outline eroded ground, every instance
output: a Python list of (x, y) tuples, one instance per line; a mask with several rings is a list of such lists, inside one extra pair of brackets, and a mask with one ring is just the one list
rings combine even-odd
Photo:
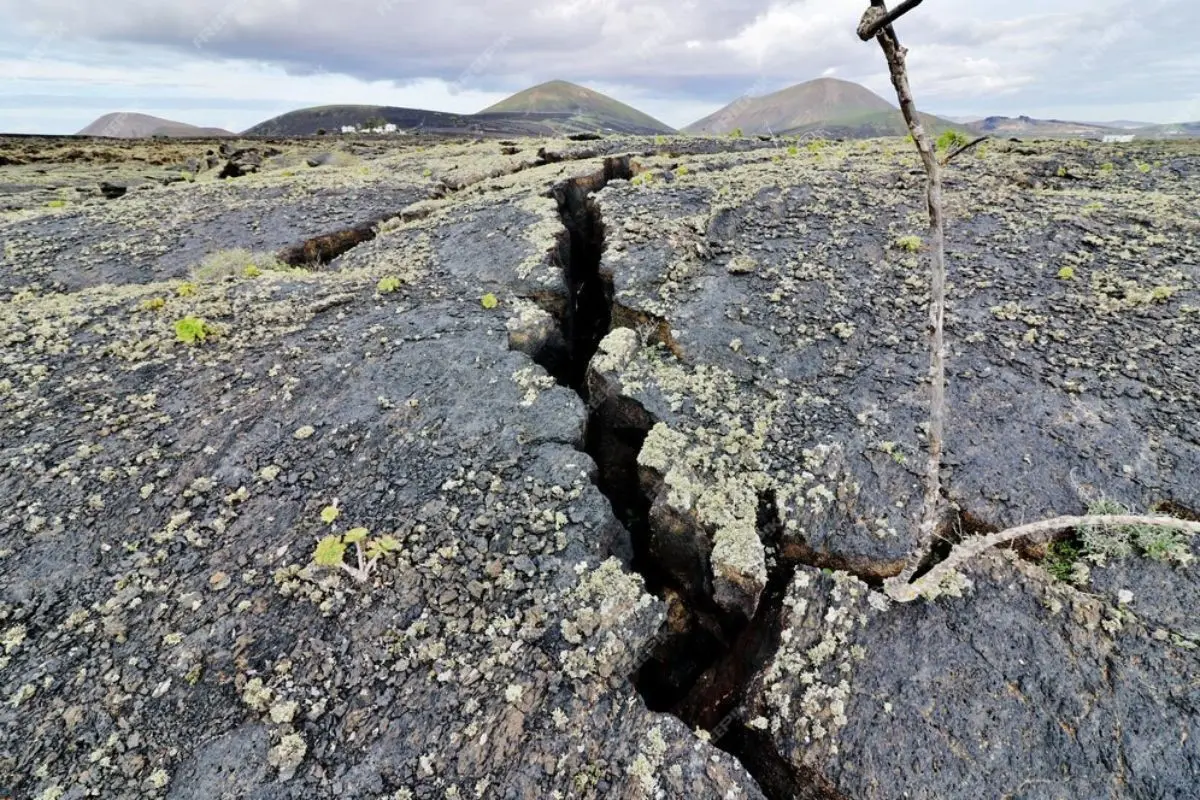
[[(1195, 543), (1183, 537), (1090, 531), (979, 559), (964, 595), (897, 607), (878, 590), (911, 550), (920, 495), (925, 387), (922, 176), (903, 144), (609, 139), (598, 141), (259, 141), (257, 172), (220, 180), (232, 152), (208, 166), (210, 143), (3, 143), (0, 303), (0, 635), (0, 784), (20, 797), (1187, 797), (1199, 783)], [(1109, 147), (996, 141), (948, 169), (951, 409), (944, 479), (956, 512), (945, 538), (1107, 503), (1187, 517), (1200, 508), (1200, 148), (1188, 143)], [(316, 541), (360, 527), (388, 546), (367, 581), (312, 562)], [(127, 189), (108, 200), (100, 181)]]

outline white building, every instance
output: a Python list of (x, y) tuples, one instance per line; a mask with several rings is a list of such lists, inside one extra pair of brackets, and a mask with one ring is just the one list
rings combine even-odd
[(1115, 135), (1112, 134), (1103, 136), (1103, 143), (1129, 143), (1135, 140), (1135, 135), (1130, 134), (1122, 135)]

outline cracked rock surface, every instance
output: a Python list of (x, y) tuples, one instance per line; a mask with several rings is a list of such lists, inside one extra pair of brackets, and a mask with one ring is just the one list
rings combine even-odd
[[(203, 164), (208, 143), (0, 143), (0, 239), (0, 786), (20, 797), (725, 798), (1188, 797), (1200, 783), (1196, 542), (1079, 555), (1068, 580), (1035, 562), (1062, 553), (1057, 542), (983, 556), (967, 568), (962, 596), (895, 606), (877, 589), (913, 548), (923, 466), (925, 281), (920, 250), (922, 177), (900, 141), (774, 145), (748, 140), (610, 138), (591, 142), (458, 140), (277, 142), (258, 172), (225, 182)], [(1200, 509), (1200, 229), (1195, 220), (1200, 152), (1190, 143), (1123, 147), (1001, 143), (948, 169), (950, 404), (944, 485), (958, 512), (947, 537), (1085, 509), (1099, 499), (1188, 516)], [(360, 528), (394, 543), (365, 582), (313, 561), (317, 540)], [(116, 200), (91, 191), (101, 177), (131, 188)], [(197, 270), (203, 260), (232, 250), (233, 269)], [(280, 263), (281, 251), (326, 255)]]

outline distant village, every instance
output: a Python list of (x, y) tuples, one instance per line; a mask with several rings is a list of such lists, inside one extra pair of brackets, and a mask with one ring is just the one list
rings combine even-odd
[(385, 123), (381, 126), (368, 123), (360, 126), (346, 125), (342, 126), (340, 130), (342, 134), (405, 134), (408, 132), (400, 130), (396, 124), (390, 123)]

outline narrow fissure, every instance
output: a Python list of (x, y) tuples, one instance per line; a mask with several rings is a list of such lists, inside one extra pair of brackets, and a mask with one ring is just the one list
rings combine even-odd
[(588, 420), (584, 447), (598, 466), (597, 485), (630, 535), (624, 552), (618, 552), (645, 581), (647, 589), (668, 604), (667, 625), (631, 680), (650, 710), (677, 715), (689, 727), (710, 730), (715, 744), (741, 761), (768, 798), (835, 797), (828, 789), (818, 790), (816, 780), (796, 769), (740, 717), (755, 677), (779, 649), (785, 595), (799, 561), (784, 552), (774, 496), (761, 497), (758, 526), (771, 558), (768, 584), (752, 619), (720, 609), (714, 600), (708, 558), (674, 551), (652, 530), (652, 490), (639, 470), (638, 456), (655, 420), (639, 403), (589, 379), (588, 367), (602, 340), (616, 324), (647, 331), (661, 345), (675, 351), (668, 324), (615, 305), (612, 275), (601, 269), (606, 227), (592, 195), (615, 179), (631, 179), (639, 169), (627, 156), (606, 159), (601, 171), (556, 185), (551, 191), (565, 229), (553, 254), (563, 271), (566, 298), (542, 297), (537, 302), (555, 315), (563, 333), (557, 351), (551, 347), (534, 356), (560, 383), (576, 391), (588, 407)]
[[(405, 222), (424, 218), (432, 212), (429, 207), (409, 207), (400, 211), (381, 215), (336, 231), (315, 236), (277, 251), (276, 258), (289, 266), (308, 268), (323, 267), (355, 247), (375, 239), (382, 223), (395, 219)], [(488, 179), (569, 160), (576, 160), (595, 157), (595, 152), (588, 150), (565, 155), (548, 151), (542, 146), (533, 160), (522, 162), (510, 170), (493, 175), (460, 182), (444, 176), (428, 193), (428, 199), (441, 199)], [(629, 159), (624, 158), (625, 169), (629, 169)]]

